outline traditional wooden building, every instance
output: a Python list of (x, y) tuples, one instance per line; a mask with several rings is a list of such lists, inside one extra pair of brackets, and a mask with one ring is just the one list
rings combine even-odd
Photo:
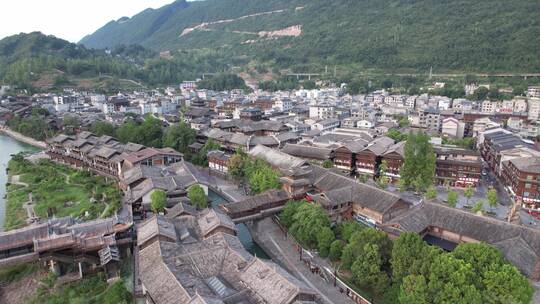
[(149, 303), (158, 304), (181, 303), (229, 303), (229, 302), (250, 304), (261, 303), (272, 303), (289, 304), (315, 301), (316, 293), (304, 283), (288, 273), (278, 265), (270, 261), (263, 261), (248, 253), (235, 235), (229, 233), (235, 227), (229, 219), (220, 218), (227, 216), (208, 209), (197, 216), (186, 216), (168, 219), (160, 216), (150, 219), (139, 225), (137, 231), (138, 247), (135, 255), (135, 290)]
[(464, 243), (471, 243), (486, 242), (498, 248), (505, 258), (531, 279), (540, 280), (540, 231), (530, 228), (487, 217), (480, 216), (461, 209), (452, 208), (441, 203), (431, 202), (424, 202), (412, 208), (407, 212), (379, 227), (391, 236), (396, 238), (402, 232), (414, 232), (420, 234), (429, 243), (440, 246), (449, 251), (459, 244)]
[(357, 152), (355, 156), (355, 170), (356, 174), (367, 174), (373, 177), (378, 176), (378, 168), (381, 162), (383, 154), (387, 151), (388, 148), (394, 144), (394, 140), (388, 137), (381, 137), (376, 139), (371, 142), (362, 150)]
[[(391, 193), (366, 184), (360, 183), (353, 179), (338, 174), (328, 170), (324, 170), (314, 174), (319, 176), (315, 177), (312, 190), (306, 194), (315, 201), (319, 200), (323, 204), (328, 203), (326, 207), (331, 207), (331, 215), (343, 218), (347, 218), (351, 215), (360, 215), (368, 219), (372, 220), (377, 224), (382, 224), (399, 215), (409, 210), (410, 204), (397, 195)], [(353, 210), (349, 210), (349, 202), (352, 209)]]
[(228, 165), (230, 157), (230, 156), (226, 154), (222, 151), (215, 150), (213, 151), (208, 152), (207, 156), (209, 167), (209, 169), (213, 172), (215, 172), (223, 174), (227, 174), (228, 172)]
[(366, 140), (362, 140), (358, 139), (360, 140), (351, 141), (344, 144), (339, 147), (340, 148), (335, 149), (335, 156), (334, 163), (336, 167), (348, 173), (353, 174), (355, 170), (356, 166), (356, 154), (362, 150), (366, 146), (368, 142)]
[(395, 144), (389, 147), (387, 151), (382, 155), (382, 160), (386, 162), (387, 166), (386, 175), (388, 177), (394, 182), (399, 181), (400, 175), (400, 171), (404, 163), (404, 147), (406, 142), (402, 141)]

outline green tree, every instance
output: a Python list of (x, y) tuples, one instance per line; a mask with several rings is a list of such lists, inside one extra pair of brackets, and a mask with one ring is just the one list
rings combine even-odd
[(371, 177), (367, 174), (360, 174), (358, 177), (358, 181), (362, 183), (367, 183), (370, 178)]
[(474, 92), (470, 97), (470, 99), (477, 101), (482, 101), (486, 99), (489, 93), (489, 90), (485, 87), (481, 87), (474, 91)]
[(498, 197), (497, 190), (495, 189), (489, 189), (486, 195), (487, 197), (488, 206), (489, 205), (491, 210), (493, 210), (493, 208), (497, 206), (498, 202)]
[[(403, 133), (396, 129), (395, 129), (391, 128), (393, 129), (388, 130), (387, 134), (385, 135), (393, 139), (394, 141), (399, 142), (407, 140), (408, 136), (407, 134)], [(408, 123), (408, 120), (407, 121)]]
[(364, 229), (364, 227), (360, 225), (357, 221), (350, 220), (346, 220), (339, 224), (337, 228), (337, 232), (341, 239), (347, 242), (348, 242), (353, 234), (360, 231)]
[(333, 241), (330, 247), (330, 249), (329, 258), (333, 261), (338, 261), (340, 258), (341, 257), (344, 246), (345, 246), (343, 241), (341, 240), (336, 240), (334, 241)]
[(330, 247), (335, 238), (333, 231), (328, 227), (322, 227), (319, 231), (316, 236), (317, 238), (317, 246), (319, 253), (320, 257), (326, 257), (329, 255)]
[(380, 251), (382, 260), (384, 264), (387, 264), (390, 258), (392, 249), (392, 243), (388, 237), (384, 232), (370, 228), (366, 228), (352, 235), (348, 243), (343, 250), (342, 259), (342, 264), (345, 269), (350, 269), (352, 265), (357, 259), (359, 256), (363, 255), (364, 246), (367, 244), (376, 244)]
[(473, 209), (472, 209), (474, 213), (477, 213), (483, 211), (484, 203), (486, 202), (483, 200), (481, 200), (477, 202), (476, 203), (473, 207)]
[(474, 304), (479, 304), (483, 303), (481, 293), (477, 288), (475, 284), (480, 279), (477, 273), (474, 272), (472, 265), (462, 260), (456, 258), (448, 254), (443, 254), (436, 257), (431, 267), (428, 281), (428, 291), (430, 302), (435, 303), (451, 303)]
[(464, 243), (457, 246), (451, 254), (455, 257), (464, 261), (472, 265), (473, 269), (476, 273), (480, 274), (490, 269), (496, 268), (505, 263), (504, 259), (499, 250), (492, 246), (488, 244), (484, 243)]
[(433, 261), (441, 252), (438, 248), (427, 245), (417, 233), (410, 232), (401, 234), (393, 243), (392, 252), (390, 262), (392, 270), (392, 277), (394, 281), (399, 283), (403, 278), (409, 275), (429, 275), (429, 270)]
[(498, 268), (487, 270), (484, 274), (483, 284), (485, 285), (484, 298), (484, 303), (517, 303), (524, 304), (531, 303), (534, 291), (534, 290), (529, 282), (513, 265), (505, 264)]
[(382, 270), (383, 264), (383, 259), (378, 245), (367, 243), (362, 247), (362, 255), (359, 256), (352, 265), (351, 270), (354, 282), (364, 288), (368, 288), (377, 294), (382, 294), (389, 284), (389, 280), (387, 274)]
[(434, 186), (430, 186), (427, 190), (425, 196), (426, 199), (428, 200), (432, 200), (436, 198), (437, 198), (437, 194), (438, 194), (437, 190)]
[(161, 120), (155, 118), (149, 115), (148, 115), (138, 129), (140, 139), (138, 143), (142, 144), (148, 147), (162, 148), (163, 128)]
[(245, 152), (240, 149), (237, 149), (235, 154), (229, 159), (228, 164), (228, 173), (237, 181), (243, 181), (246, 176), (246, 167), (249, 162), (248, 156)]
[(301, 206), (301, 202), (292, 200), (289, 200), (285, 205), (283, 210), (280, 214), (279, 217), (281, 224), (285, 226), (286, 228), (290, 228), (293, 223), (294, 216), (297, 212), (299, 207)]
[(266, 191), (272, 189), (278, 189), (280, 186), (279, 180), (279, 176), (276, 171), (275, 171), (268, 166), (264, 166), (251, 173), (248, 178), (250, 188), (253, 194), (258, 194)]
[(454, 257), (465, 262), (472, 267), (473, 272), (479, 277), (475, 281), (476, 288), (482, 292), (483, 303), (530, 303), (532, 295), (532, 289), (530, 284), (526, 277), (521, 274), (516, 268), (508, 263), (497, 248), (485, 243), (459, 244), (451, 254)]
[(435, 172), (435, 165), (436, 157), (432, 146), (429, 141), (429, 136), (423, 133), (417, 132), (419, 133), (410, 133), (404, 148), (404, 164), (400, 171), (400, 177), (405, 187), (413, 187), (418, 191), (423, 191), (429, 187), (432, 183)]
[(130, 119), (127, 121), (118, 128), (116, 133), (117, 137), (120, 141), (125, 143), (130, 142), (137, 143), (141, 143), (141, 141), (139, 135), (139, 130), (138, 126), (134, 120)]
[(90, 129), (91, 132), (97, 136), (101, 136), (105, 135), (110, 136), (114, 136), (115, 134), (115, 129), (113, 125), (105, 121), (97, 121), (92, 124), (92, 125)]
[(192, 185), (192, 186), (188, 188), (188, 197), (190, 200), (192, 205), (197, 208), (199, 209), (203, 209), (208, 207), (208, 199), (204, 190), (201, 186), (197, 185)]
[(458, 193), (452, 190), (447, 193), (447, 202), (451, 207), (455, 207), (457, 203), (458, 199)]
[(196, 133), (187, 123), (181, 122), (177, 125), (170, 126), (164, 134), (163, 143), (164, 146), (172, 148), (186, 155), (190, 154), (189, 145), (193, 144), (196, 140)]
[(402, 304), (430, 304), (427, 291), (427, 283), (425, 277), (421, 275), (409, 275), (404, 278), (403, 282), (400, 286), (400, 291), (398, 301)]
[(474, 188), (470, 187), (472, 186), (467, 186), (467, 187), (464, 191), (464, 195), (466, 198), (466, 203), (468, 206), (470, 198), (474, 195)]
[(330, 227), (330, 222), (328, 217), (321, 206), (307, 203), (308, 202), (301, 202), (293, 218), (293, 223), (289, 230), (295, 237), (298, 242), (311, 248), (317, 247), (317, 233), (324, 227)]
[(334, 167), (334, 163), (330, 160), (325, 160), (322, 164), (323, 167), (326, 168), (332, 168)]
[(153, 191), (150, 197), (151, 199), (151, 208), (154, 213), (159, 213), (163, 211), (164, 211), (166, 205), (167, 199), (167, 197), (165, 191), (158, 189)]
[(209, 138), (199, 152), (193, 157), (192, 157), (191, 161), (199, 166), (208, 167), (208, 160), (207, 158), (208, 152), (218, 150), (221, 148), (220, 144), (219, 144), (215, 141)]
[(378, 186), (382, 189), (386, 189), (390, 181), (386, 174), (388, 168), (387, 163), (384, 159), (380, 164), (379, 169), (379, 176), (377, 180), (377, 182)]

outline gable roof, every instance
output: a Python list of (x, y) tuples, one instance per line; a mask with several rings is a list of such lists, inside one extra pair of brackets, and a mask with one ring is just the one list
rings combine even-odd
[(540, 261), (540, 231), (491, 218), (477, 215), (463, 210), (449, 207), (439, 203), (425, 202), (412, 208), (406, 213), (393, 219), (384, 225), (387, 227), (397, 227), (399, 230), (419, 233), (430, 227), (438, 227), (481, 241), (491, 244), (499, 248), (505, 257), (524, 273), (531, 278), (535, 275), (535, 267)]
[(324, 160), (332, 158), (333, 151), (332, 149), (312, 146), (293, 144), (286, 144), (281, 151), (288, 154), (293, 156), (313, 159)]
[(249, 155), (256, 158), (261, 158), (275, 168), (279, 168), (281, 170), (287, 170), (303, 166), (307, 164), (305, 160), (295, 157), (274, 149), (262, 145), (258, 145), (252, 149), (248, 153)]
[(330, 195), (332, 200), (333, 199), (344, 202), (350, 198), (350, 201), (359, 204), (364, 207), (380, 213), (384, 213), (402, 199), (400, 197), (390, 192), (379, 189), (369, 185), (357, 182), (357, 181), (330, 171), (327, 171), (313, 183), (315, 187), (325, 193), (326, 196)]

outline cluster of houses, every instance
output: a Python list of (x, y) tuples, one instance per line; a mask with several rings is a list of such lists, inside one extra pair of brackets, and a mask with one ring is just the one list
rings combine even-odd
[(113, 137), (105, 135), (98, 137), (86, 130), (75, 135), (69, 135), (61, 134), (48, 140), (48, 146), (47, 153), (52, 160), (63, 162), (78, 168), (83, 168), (108, 177), (119, 180), (123, 175), (123, 172), (138, 165), (159, 166), (172, 164), (182, 160), (183, 155), (173, 149), (167, 148), (151, 148), (138, 144), (131, 143), (123, 144)]
[[(146, 219), (137, 226), (136, 270), (135, 292), (146, 298), (149, 303), (168, 303), (179, 299), (183, 303), (289, 303), (314, 301), (317, 297), (313, 290), (274, 263), (254, 257), (245, 251), (236, 236), (237, 231), (231, 218), (246, 218), (262, 210), (278, 210), (288, 199), (305, 199), (322, 207), (334, 222), (355, 218), (373, 224), (393, 237), (408, 231), (418, 233), (427, 241), (449, 250), (462, 242), (486, 242), (498, 247), (506, 258), (532, 279), (540, 279), (540, 231), (513, 223), (484, 217), (435, 202), (412, 202), (399, 195), (360, 182), (354, 177), (363, 176), (374, 179), (384, 174), (394, 182), (399, 181), (406, 141), (392, 139), (388, 133), (392, 129), (403, 132), (422, 130), (434, 136), (452, 139), (475, 137), (476, 150), (434, 142), (436, 157), (436, 179), (438, 184), (458, 187), (477, 186), (486, 170), (492, 171), (523, 206), (533, 210), (540, 210), (540, 151), (529, 138), (537, 136), (534, 127), (538, 120), (534, 113), (540, 97), (536, 88), (530, 88), (527, 97), (491, 104), (424, 94), (419, 96), (393, 95), (381, 91), (359, 96), (344, 95), (341, 88), (269, 93), (215, 92), (196, 89), (196, 83), (184, 83), (179, 93), (174, 87), (164, 92), (121, 94), (111, 96), (66, 92), (67, 96), (39, 96), (21, 103), (15, 110), (25, 113), (37, 104), (55, 113), (92, 113), (113, 121), (121, 121), (127, 113), (156, 115), (169, 123), (184, 121), (197, 131), (197, 141), (189, 147), (192, 152), (199, 152), (210, 139), (220, 145), (220, 149), (208, 153), (209, 170), (214, 173), (227, 175), (230, 156), (240, 149), (251, 157), (263, 159), (280, 173), (281, 188), (214, 210), (197, 210), (190, 205), (187, 193), (190, 186), (201, 185), (206, 192), (217, 182), (212, 177), (183, 159), (183, 154), (168, 148), (159, 149), (131, 143), (122, 143), (110, 136), (96, 136), (86, 130), (73, 135), (62, 134), (47, 140), (47, 154), (54, 160), (117, 180), (125, 193), (125, 200), (134, 219)], [(150, 209), (151, 194), (158, 189), (166, 192), (167, 200), (165, 215), (145, 216)], [(7, 100), (1, 104), (0, 118), (16, 115), (9, 107), (16, 103)], [(387, 170), (381, 172), (383, 162)]]
[[(172, 297), (184, 298), (195, 303), (238, 296), (250, 303), (286, 295), (272, 292), (260, 285), (252, 276), (264, 277), (281, 286), (288, 286), (285, 304), (300, 299), (314, 299), (313, 291), (275, 265), (244, 254), (235, 237), (235, 227), (230, 217), (215, 210), (198, 211), (190, 205), (186, 194), (188, 187), (194, 184), (204, 185), (206, 191), (215, 184), (211, 176), (204, 174), (197, 168), (181, 159), (181, 155), (165, 151), (158, 153), (139, 153), (150, 148), (140, 147), (134, 152), (125, 148), (114, 153), (120, 184), (126, 195), (126, 202), (136, 210), (148, 210), (151, 193), (159, 188), (167, 193), (166, 216), (154, 216), (143, 222), (137, 230), (139, 250), (135, 255), (138, 260), (139, 291), (146, 297), (156, 303), (165, 303)], [(346, 219), (361, 218), (394, 237), (405, 231), (411, 231), (421, 234), (425, 240), (450, 250), (461, 242), (487, 242), (498, 247), (505, 257), (531, 278), (538, 279), (540, 266), (540, 232), (517, 224), (475, 215), (470, 212), (448, 207), (436, 202), (412, 202), (396, 194), (359, 182), (339, 168), (326, 169), (307, 160), (337, 159), (338, 155), (328, 142), (326, 148), (300, 144), (286, 144), (281, 150), (259, 144), (247, 150), (249, 157), (262, 159), (280, 172), (282, 188), (221, 208), (231, 216), (242, 217), (257, 210), (278, 208), (290, 199), (306, 199), (323, 207), (333, 221), (339, 222)], [(99, 151), (105, 144), (106, 151), (122, 144), (84, 132), (73, 138), (61, 135), (50, 143), (49, 153), (53, 159), (92, 170), (100, 174), (111, 174), (91, 166), (93, 162), (78, 162), (77, 157), (57, 157), (57, 149), (64, 146), (63, 155), (70, 154), (73, 143), (90, 139)], [(376, 172), (376, 168), (367, 166), (387, 154), (395, 153), (401, 148), (388, 137), (381, 136), (362, 143), (365, 147), (346, 157), (354, 162), (356, 170), (363, 172)], [(463, 163), (474, 163), (476, 155), (467, 150), (450, 147), (436, 147), (438, 172), (450, 172), (445, 166), (457, 162), (456, 169), (464, 172)], [(220, 166), (225, 166), (226, 151), (214, 151), (209, 154), (222, 160)], [(489, 134), (484, 134), (484, 145), (490, 140)], [(236, 265), (232, 270), (223, 265)], [(221, 293), (217, 290), (227, 289), (228, 293)], [(449, 178), (441, 173), (440, 179)]]
[(286, 303), (315, 302), (318, 294), (302, 281), (291, 275), (280, 266), (271, 261), (258, 258), (247, 252), (236, 235), (237, 231), (234, 224), (229, 217), (210, 209), (196, 213), (184, 212), (180, 214), (169, 214), (165, 216), (155, 216), (137, 226), (138, 253), (136, 253), (138, 265), (136, 276), (141, 285), (134, 288), (144, 294), (149, 303), (163, 304), (176, 302), (181, 303)]
[(402, 232), (414, 232), (420, 234), (428, 243), (436, 245), (448, 250), (453, 250), (458, 243), (487, 242), (499, 248), (504, 256), (530, 278), (540, 280), (540, 231), (514, 223), (513, 215), (509, 215), (510, 222), (477, 215), (468, 211), (450, 207), (435, 201), (413, 202), (397, 194), (363, 183), (344, 174), (335, 168), (327, 169), (281, 151), (262, 146), (258, 146), (249, 152), (249, 156), (263, 159), (281, 173), (282, 190), (273, 190), (239, 203), (223, 206), (231, 215), (241, 217), (246, 215), (248, 210), (266, 207), (268, 210), (287, 200), (287, 196), (294, 198), (303, 198), (322, 207), (334, 222), (339, 222), (345, 219), (361, 219), (368, 224), (372, 224), (384, 231), (392, 238), (399, 236)]

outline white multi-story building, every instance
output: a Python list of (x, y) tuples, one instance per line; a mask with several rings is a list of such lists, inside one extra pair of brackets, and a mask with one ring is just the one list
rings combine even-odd
[(540, 117), (540, 97), (531, 97), (529, 98), (528, 99), (528, 119), (532, 121), (538, 121)]
[(438, 108), (441, 110), (449, 110), (447, 109), (451, 108), (452, 103), (452, 99), (445, 97), (438, 99)]
[(280, 98), (274, 101), (274, 108), (276, 108), (284, 112), (288, 111), (293, 108), (293, 102), (288, 98)]
[(331, 118), (335, 116), (335, 107), (331, 105), (327, 104), (322, 104), (318, 105), (311, 105), (309, 108), (309, 117), (312, 118), (317, 118), (324, 119)]
[(102, 109), (101, 109), (104, 114), (111, 114), (115, 112), (115, 107), (114, 103), (110, 102), (104, 102), (106, 103), (102, 103)]
[(328, 118), (330, 119), (325, 119), (315, 123), (312, 125), (312, 129), (318, 130), (321, 131), (330, 131), (340, 126), (340, 120), (333, 118)]
[(531, 86), (528, 88), (527, 95), (528, 97), (539, 98), (540, 98), (540, 86)]
[(473, 106), (473, 103), (469, 100), (462, 98), (457, 98), (459, 99), (454, 99), (452, 103), (452, 108), (454, 109), (458, 109), (464, 111), (471, 111)]
[(417, 96), (415, 95), (411, 95), (413, 96), (408, 96), (405, 101), (405, 106), (408, 108), (413, 109), (415, 108)]
[(494, 113), (498, 111), (500, 107), (498, 101), (484, 100), (481, 105), (481, 112), (484, 113)]
[[(483, 117), (483, 118), (476, 119), (473, 124), (473, 137), (476, 137), (485, 132), (486, 130), (494, 128), (499, 128), (502, 126), (498, 123), (493, 121), (487, 117)], [(480, 141), (479, 139), (477, 142)]]
[(442, 123), (442, 133), (443, 137), (445, 135), (454, 138), (460, 139), (464, 137), (464, 135), (465, 123), (462, 122), (452, 117), (448, 118), (445, 118)]

